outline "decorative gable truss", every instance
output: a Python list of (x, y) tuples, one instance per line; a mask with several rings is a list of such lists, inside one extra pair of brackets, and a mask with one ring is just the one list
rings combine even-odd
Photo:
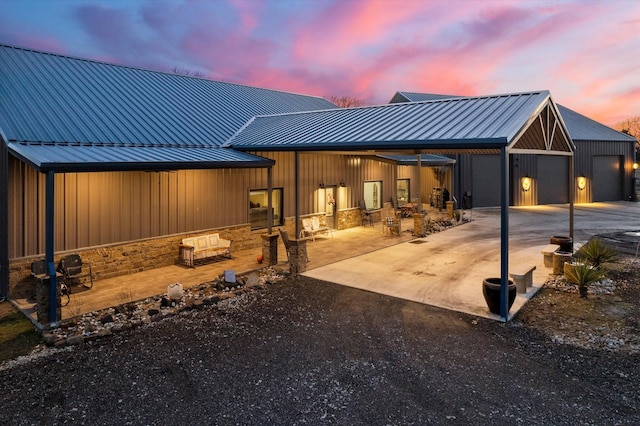
[(542, 107), (539, 113), (531, 117), (525, 125), (519, 137), (516, 137), (509, 147), (509, 152), (513, 154), (533, 154), (573, 155), (575, 148), (564, 123), (554, 103), (549, 99)]

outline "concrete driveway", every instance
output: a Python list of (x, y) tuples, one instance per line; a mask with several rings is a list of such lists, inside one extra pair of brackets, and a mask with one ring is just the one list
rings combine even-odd
[[(490, 313), (483, 298), (481, 283), (485, 277), (500, 277), (500, 208), (473, 209), (465, 213), (472, 222), (439, 233), (317, 268), (308, 271), (303, 275), (339, 284), (487, 318), (499, 320), (500, 316)], [(541, 251), (548, 243), (552, 235), (569, 235), (569, 205), (554, 205), (552, 206), (511, 207), (509, 217), (509, 270), (513, 271), (522, 267), (536, 266), (533, 276), (534, 286), (524, 294), (518, 294), (510, 312), (510, 319), (541, 287), (552, 270), (544, 267)], [(594, 235), (620, 231), (640, 231), (640, 203), (623, 202), (576, 204), (574, 215), (574, 244), (579, 245)]]

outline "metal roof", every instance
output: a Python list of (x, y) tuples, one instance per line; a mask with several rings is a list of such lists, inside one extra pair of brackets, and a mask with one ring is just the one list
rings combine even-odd
[(573, 141), (600, 141), (635, 142), (635, 138), (630, 135), (620, 132), (576, 112), (568, 108), (558, 104), (557, 105)]
[(225, 144), (239, 150), (354, 150), (459, 149), (496, 149), (509, 145), (533, 116), (551, 100), (548, 90), (535, 92), (464, 98), (451, 98), (424, 102), (402, 103), (365, 107), (255, 117)]
[(275, 161), (234, 150), (215, 147), (194, 148), (160, 147), (84, 146), (83, 147), (63, 145), (8, 143), (13, 155), (43, 172), (49, 171), (60, 172), (72, 172), (151, 170), (173, 170), (219, 168), (240, 168), (269, 167), (275, 164)]
[[(573, 141), (620, 141), (624, 142), (635, 141), (633, 137), (618, 131), (589, 118), (559, 104), (556, 104), (559, 110), (570, 136)], [(393, 103), (425, 101), (437, 99), (458, 98), (459, 96), (439, 94), (408, 92), (396, 92), (391, 101)]]
[(390, 103), (414, 102), (421, 101), (428, 101), (444, 99), (462, 97), (460, 96), (449, 95), (443, 94), (424, 93), (406, 92), (402, 92), (398, 91), (389, 102)]
[[(16, 143), (43, 144), (74, 147), (71, 159), (61, 153), (59, 158), (55, 158), (57, 149), (46, 149), (48, 158), (55, 162), (71, 161), (77, 156), (80, 163), (86, 161), (97, 153), (106, 153), (110, 150), (94, 150), (83, 154), (87, 147), (167, 147), (187, 149), (210, 147), (218, 147), (254, 115), (337, 108), (333, 104), (322, 98), (251, 87), (174, 74), (132, 68), (9, 46), (0, 44), (0, 131), (12, 152)], [(136, 155), (125, 159), (128, 163), (153, 161), (152, 149), (122, 150), (122, 155)], [(182, 161), (182, 157), (190, 159), (194, 156), (179, 151), (174, 161)], [(94, 157), (96, 164), (111, 161), (110, 157)], [(35, 147), (21, 150), (28, 155), (36, 152)], [(207, 156), (209, 165), (218, 154)]]
[[(422, 154), (420, 160), (422, 166), (438, 166), (455, 164), (456, 160), (452, 158), (446, 156), (431, 154)], [(399, 165), (417, 166), (418, 160), (417, 155), (379, 155), (378, 157), (394, 161)]]

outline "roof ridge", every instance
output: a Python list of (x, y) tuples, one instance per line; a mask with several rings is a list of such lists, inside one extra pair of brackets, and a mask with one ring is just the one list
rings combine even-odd
[(115, 63), (65, 54), (47, 51), (31, 48), (0, 43), (0, 48), (8, 48), (63, 58), (66, 59), (92, 63), (108, 66), (128, 69), (150, 73), (154, 73), (182, 78), (192, 79), (240, 87), (244, 87), (259, 90), (275, 93), (289, 94), (294, 95), (327, 100), (320, 95), (312, 95), (288, 91), (267, 88), (246, 84), (230, 82), (209, 78), (181, 74), (168, 71), (156, 70), (129, 65)]
[[(260, 118), (297, 115), (310, 114), (314, 114), (322, 112), (335, 112), (349, 110), (371, 109), (384, 108), (399, 108), (403, 105), (412, 104), (416, 105), (421, 104), (447, 102), (456, 102), (473, 99), (494, 98), (500, 98), (512, 96), (533, 95), (538, 95), (545, 94), (550, 96), (550, 90), (539, 90), (537, 91), (525, 92), (509, 93), (490, 95), (475, 96), (461, 97), (463, 96), (448, 98), (427, 100), (398, 103), (390, 103), (373, 105), (352, 107), (302, 111), (273, 114), (257, 114), (252, 118)], [(420, 94), (419, 92), (415, 92), (416, 94)]]

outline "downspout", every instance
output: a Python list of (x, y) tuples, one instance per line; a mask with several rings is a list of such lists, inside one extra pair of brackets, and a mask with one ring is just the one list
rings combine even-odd
[(507, 323), (508, 317), (508, 266), (509, 260), (508, 255), (509, 243), (508, 239), (509, 235), (509, 180), (509, 155), (506, 147), (502, 147), (501, 150), (501, 237), (501, 255), (500, 276), (501, 280), (500, 295), (500, 315), (503, 321)]
[(55, 175), (53, 171), (46, 172), (45, 217), (45, 257), (49, 278), (49, 322), (51, 326), (55, 326), (57, 319), (57, 287), (56, 268), (54, 262), (54, 203)]

